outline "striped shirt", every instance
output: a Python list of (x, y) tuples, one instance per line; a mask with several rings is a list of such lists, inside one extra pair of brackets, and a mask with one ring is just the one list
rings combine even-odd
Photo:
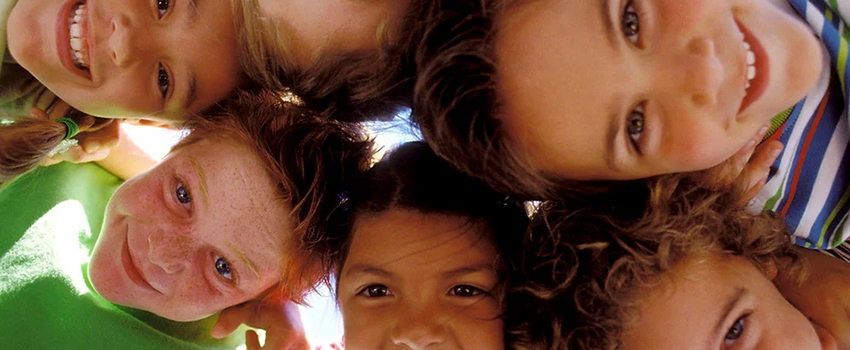
[(751, 204), (753, 209), (771, 210), (781, 214), (793, 232), (793, 240), (798, 245), (815, 249), (828, 249), (838, 246), (850, 236), (850, 228), (847, 224), (848, 212), (850, 205), (850, 130), (848, 125), (847, 106), (848, 91), (846, 87), (847, 75), (848, 41), (850, 33), (842, 18), (850, 18), (850, 0), (788, 0), (809, 24), (820, 39), (828, 55), (824, 55), (824, 70), (816, 86), (798, 103), (787, 112), (775, 118), (779, 125), (769, 138), (778, 140), (784, 144), (785, 148), (774, 164), (766, 185)]

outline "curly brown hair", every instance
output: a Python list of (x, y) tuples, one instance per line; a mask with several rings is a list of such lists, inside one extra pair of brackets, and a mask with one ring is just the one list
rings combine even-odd
[(645, 213), (635, 218), (624, 218), (613, 211), (578, 209), (563, 201), (546, 202), (539, 208), (525, 237), (524, 253), (507, 295), (508, 311), (506, 330), (509, 343), (514, 349), (618, 349), (623, 332), (640, 316), (637, 311), (641, 296), (658, 284), (661, 276), (694, 254), (705, 253), (729, 254), (746, 258), (764, 273), (781, 272), (785, 278), (801, 281), (806, 273), (802, 258), (793, 250), (784, 221), (773, 213), (752, 214), (737, 205), (735, 196), (703, 189), (681, 176), (669, 176), (654, 182)]
[(192, 132), (173, 148), (178, 149), (201, 140), (226, 140), (246, 145), (257, 154), (264, 164), (269, 175), (278, 185), (277, 194), (288, 207), (293, 229), (284, 243), (283, 274), (280, 285), (295, 302), (302, 302), (305, 294), (316, 287), (325, 277), (323, 272), (330, 263), (330, 257), (322, 253), (327, 251), (326, 246), (332, 243), (327, 234), (328, 227), (332, 225), (340, 204), (338, 195), (367, 169), (373, 154), (373, 144), (359, 124), (344, 123), (320, 117), (307, 108), (284, 101), (278, 93), (267, 91), (257, 94), (239, 93), (235, 99), (221, 103), (209, 116), (190, 118), (185, 126)]

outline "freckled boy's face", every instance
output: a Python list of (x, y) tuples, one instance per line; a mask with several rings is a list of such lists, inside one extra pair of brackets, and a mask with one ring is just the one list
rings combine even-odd
[(241, 75), (237, 54), (236, 35), (230, 1), (220, 0), (28, 0), (16, 2), (7, 21), (8, 49), (14, 59), (50, 90), (70, 105), (88, 114), (102, 117), (157, 118), (167, 120), (183, 120), (187, 112), (199, 113), (228, 95), (237, 85)]
[(127, 181), (115, 192), (108, 205), (104, 224), (89, 265), (89, 277), (96, 291), (111, 302), (149, 311), (171, 320), (186, 321), (200, 319), (230, 306), (252, 299), (279, 281), (283, 256), (283, 241), (290, 232), (287, 207), (275, 197), (276, 187), (260, 160), (247, 147), (223, 140), (202, 140), (173, 151), (156, 167)]
[(723, 162), (744, 146), (769, 119), (798, 102), (817, 83), (824, 65), (822, 47), (810, 28), (784, 0), (523, 0), (500, 16), (496, 45), (499, 90), (504, 107), (501, 114), (510, 141), (540, 171), (561, 178), (584, 180), (618, 180), (644, 178), (662, 174), (703, 170)]
[(498, 281), (495, 266), (497, 252), (487, 238), (475, 231), (482, 229), (477, 225), (471, 225), (462, 217), (423, 213), (400, 209), (393, 209), (379, 214), (358, 218), (350, 250), (339, 279), (338, 299), (344, 320), (346, 349), (503, 349), (503, 322), (499, 319), (500, 307), (495, 297), (489, 294)]
[(782, 296), (774, 285), (749, 261), (740, 257), (707, 255), (688, 259), (664, 276), (662, 282), (639, 307), (640, 317), (637, 323), (623, 335), (621, 350), (655, 349), (772, 349), (825, 350), (824, 344), (834, 344), (834, 340), (825, 330), (814, 325)]

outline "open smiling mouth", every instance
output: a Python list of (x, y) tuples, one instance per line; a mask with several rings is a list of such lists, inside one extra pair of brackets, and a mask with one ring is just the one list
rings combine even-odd
[(69, 14), (68, 20), (69, 34), (70, 54), (73, 64), (78, 68), (82, 70), (88, 71), (90, 57), (89, 52), (89, 46), (87, 36), (87, 24), (86, 7), (85, 3), (78, 3), (73, 6)]
[(743, 36), (743, 46), (745, 51), (746, 69), (745, 73), (744, 92), (745, 94), (741, 102), (738, 114), (742, 112), (754, 102), (759, 99), (766, 89), (769, 76), (769, 65), (768, 58), (764, 49), (758, 39), (744, 26), (740, 23), (737, 23), (739, 29)]

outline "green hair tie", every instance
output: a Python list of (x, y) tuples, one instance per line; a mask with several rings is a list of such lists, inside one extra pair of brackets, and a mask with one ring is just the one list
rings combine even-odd
[(73, 119), (65, 117), (63, 117), (56, 120), (56, 121), (65, 125), (66, 127), (66, 137), (62, 140), (67, 140), (72, 138), (77, 135), (79, 131), (79, 127), (77, 123)]

